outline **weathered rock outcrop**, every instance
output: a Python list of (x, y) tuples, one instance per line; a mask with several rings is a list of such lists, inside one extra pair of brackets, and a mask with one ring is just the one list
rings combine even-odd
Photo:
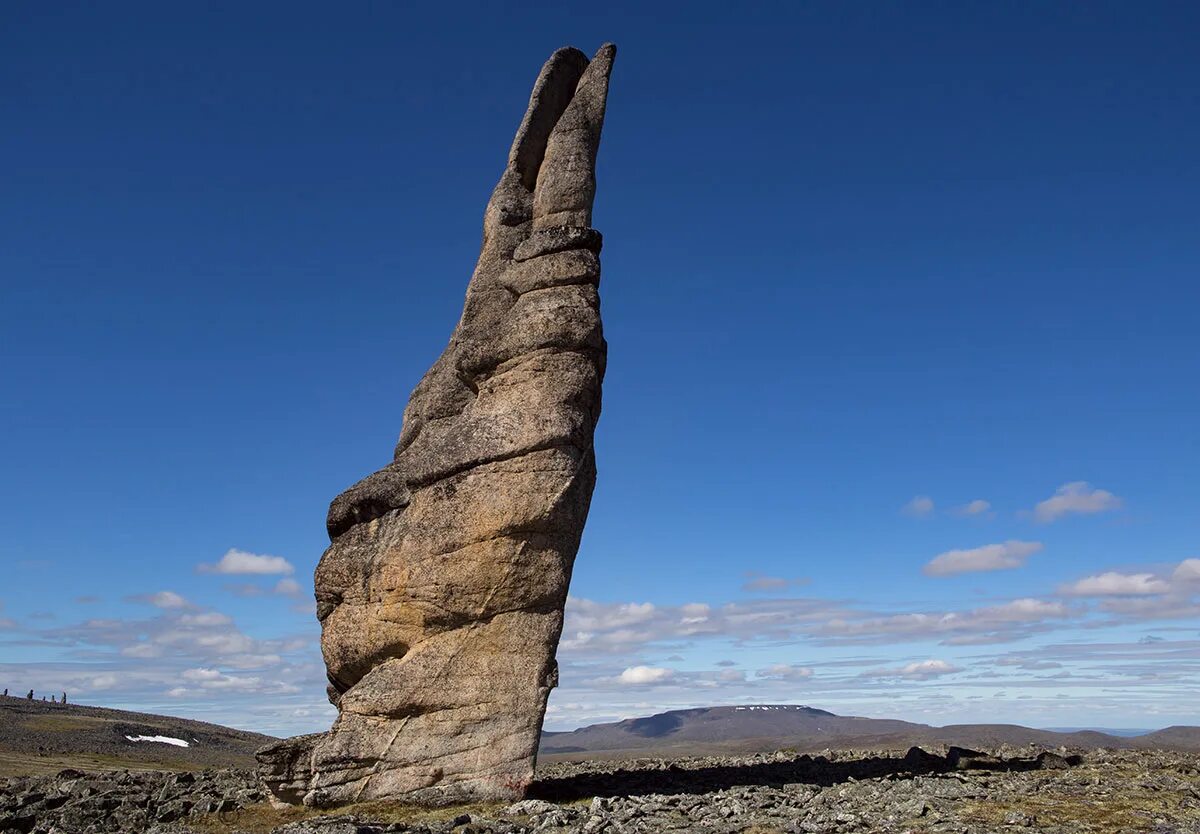
[(591, 61), (575, 48), (555, 51), (540, 73), (499, 183), (486, 207), (482, 251), (467, 290), (464, 312), (449, 345), (411, 394), (393, 461), (333, 500), (326, 523), (332, 542), (316, 569), (315, 588), (330, 695), (340, 714), (330, 732), (285, 740), (258, 753), (263, 780), (277, 799), (319, 806), (387, 797), (429, 803), (520, 798), (530, 782), (548, 694), (557, 681), (556, 654), (569, 580), (595, 481), (593, 442), (605, 362), (598, 297), (600, 234), (591, 228), (595, 163), (615, 47), (606, 44)]

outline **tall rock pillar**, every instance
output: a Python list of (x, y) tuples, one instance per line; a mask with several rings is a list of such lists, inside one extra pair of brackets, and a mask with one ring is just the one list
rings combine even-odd
[(334, 499), (326, 522), (331, 541), (316, 570), (315, 590), (331, 699), (340, 712), (330, 732), (282, 740), (258, 753), (262, 778), (277, 800), (323, 806), (377, 798), (433, 803), (522, 797), (532, 775), (547, 696), (557, 682), (556, 652), (568, 587), (595, 480), (593, 433), (599, 415), (605, 358), (598, 297), (600, 234), (591, 227), (595, 165), (615, 47), (605, 44), (591, 60), (573, 47), (554, 52), (539, 74), (499, 183), (485, 209), (482, 251), (467, 289), (463, 314), (446, 349), (410, 395), (393, 461)]

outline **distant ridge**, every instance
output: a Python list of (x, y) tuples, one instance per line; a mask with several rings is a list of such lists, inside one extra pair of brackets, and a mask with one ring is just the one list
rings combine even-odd
[(701, 755), (769, 751), (784, 748), (810, 752), (827, 748), (898, 748), (945, 745), (990, 748), (1031, 744), (1044, 747), (1152, 749), (1156, 748), (1200, 752), (1200, 727), (1172, 727), (1131, 737), (1083, 729), (1064, 732), (1005, 724), (962, 724), (939, 727), (898, 720), (843, 716), (805, 705), (761, 704), (675, 710), (611, 723), (589, 725), (570, 732), (543, 732), (540, 752), (543, 757), (564, 758)]
[(1156, 731), (1151, 729), (1143, 728), (1116, 728), (1094, 727), (1047, 727), (1042, 729), (1049, 731), (1067, 733), (1089, 731), (1124, 738), (1130, 738), (1149, 734)]
[(269, 736), (187, 719), (75, 704), (64, 705), (10, 696), (0, 698), (0, 776), (48, 774), (70, 767), (81, 770), (149, 769), (196, 770), (214, 767), (254, 768), (254, 750), (274, 740)]

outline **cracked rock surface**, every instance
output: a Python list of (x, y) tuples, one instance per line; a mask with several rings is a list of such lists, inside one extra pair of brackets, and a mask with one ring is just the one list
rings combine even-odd
[(396, 798), (430, 804), (521, 798), (530, 782), (548, 694), (557, 681), (556, 653), (568, 585), (595, 482), (593, 435), (599, 413), (606, 352), (598, 300), (600, 234), (591, 228), (596, 159), (615, 47), (606, 44), (590, 59), (572, 47), (555, 51), (539, 74), (504, 170), (485, 211), (482, 249), (449, 345), (412, 392), (392, 461), (333, 500), (326, 522), (332, 542), (317, 566), (315, 588), (330, 695), (340, 714), (330, 732), (288, 739), (258, 752), (263, 782), (277, 801), (319, 806)]

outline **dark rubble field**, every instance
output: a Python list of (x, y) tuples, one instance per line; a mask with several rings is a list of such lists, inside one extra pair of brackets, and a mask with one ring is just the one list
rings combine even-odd
[(462, 806), (428, 810), (381, 803), (356, 805), (332, 811), (270, 807), (251, 771), (63, 773), (55, 776), (0, 779), (0, 833), (147, 832), (162, 834), (261, 832), (288, 834), (376, 834), (386, 832), (479, 834), (529, 832), (753, 832), (955, 832), (961, 834), (996, 832), (1200, 832), (1200, 754), (1158, 751), (1108, 750), (1042, 752), (1034, 748), (1004, 748), (987, 757), (951, 749), (938, 756), (915, 748), (907, 752), (841, 751), (812, 756), (786, 752), (754, 755), (557, 763), (541, 766), (530, 799), (510, 805)]

